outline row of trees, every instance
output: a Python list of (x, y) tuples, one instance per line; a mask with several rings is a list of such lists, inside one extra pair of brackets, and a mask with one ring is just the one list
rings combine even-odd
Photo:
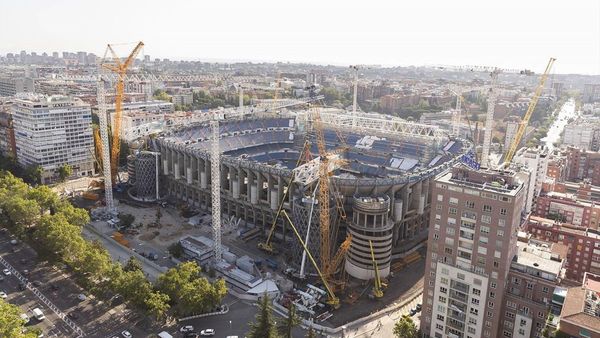
[(5, 224), (10, 231), (21, 239), (29, 241), (42, 256), (53, 262), (62, 262), (67, 265), (80, 284), (91, 292), (107, 298), (118, 294), (133, 306), (159, 321), (164, 320), (173, 306), (176, 314), (183, 315), (205, 311), (220, 303), (226, 292), (224, 281), (218, 281), (212, 284), (200, 276), (200, 270), (195, 263), (185, 263), (168, 271), (159, 277), (159, 281), (155, 287), (148, 281), (139, 263), (130, 262), (124, 267), (119, 263), (114, 263), (105, 248), (97, 242), (91, 242), (84, 239), (81, 234), (82, 227), (90, 221), (87, 211), (72, 206), (68, 201), (61, 199), (46, 186), (31, 187), (8, 172), (0, 172), (0, 224)]

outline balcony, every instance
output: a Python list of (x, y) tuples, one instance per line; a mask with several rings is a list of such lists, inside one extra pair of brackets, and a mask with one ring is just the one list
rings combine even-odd
[(459, 282), (452, 280), (451, 283), (451, 288), (462, 292), (466, 294), (469, 292), (469, 287), (467, 284)]
[(465, 293), (453, 290), (450, 290), (450, 298), (456, 300), (460, 301), (466, 304), (468, 300), (468, 296)]

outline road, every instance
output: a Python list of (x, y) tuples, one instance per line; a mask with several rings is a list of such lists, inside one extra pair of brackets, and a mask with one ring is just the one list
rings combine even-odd
[[(83, 233), (84, 237), (89, 240), (98, 240), (107, 250), (115, 262), (118, 261), (125, 263), (134, 253), (131, 249), (124, 247), (112, 240), (109, 240), (98, 234), (101, 232), (89, 224), (83, 227)], [(145, 258), (135, 255), (142, 264), (143, 269), (150, 281), (154, 282), (163, 271), (159, 269)], [(101, 221), (95, 222), (93, 224), (100, 222)]]
[[(35, 250), (23, 243), (14, 246), (10, 244), (10, 236), (5, 232), (0, 234), (0, 256), (22, 275), (27, 277), (34, 287), (59, 309), (62, 313), (71, 316), (71, 320), (83, 330), (87, 337), (104, 337), (115, 332), (120, 332), (126, 329), (131, 331), (137, 337), (147, 336), (147, 332), (136, 327), (137, 318), (123, 305), (113, 305), (98, 300), (81, 289), (70, 277), (67, 273), (55, 267), (40, 261)], [(31, 310), (37, 307), (43, 311), (46, 319), (40, 322), (32, 318), (29, 325), (41, 328), (46, 337), (72, 337), (76, 336), (67, 324), (63, 321), (36, 297), (32, 291), (28, 289), (20, 291), (18, 287), (19, 282), (14, 275), (4, 276), (4, 280), (0, 282), (0, 289), (8, 294), (7, 301), (20, 307), (23, 312), (31, 316)], [(80, 294), (85, 294), (87, 299), (82, 302), (76, 297)]]
[[(335, 337), (353, 338), (364, 337), (393, 337), (393, 328), (395, 324), (402, 316), (406, 314), (410, 315), (410, 310), (416, 307), (416, 305), (422, 303), (422, 294), (396, 311), (392, 312), (388, 314), (356, 327), (349, 327), (342, 333), (332, 336)], [(418, 329), (420, 325), (420, 312), (411, 317)]]
[(579, 113), (575, 111), (575, 103), (573, 99), (569, 99), (560, 109), (553, 124), (549, 129), (546, 137), (542, 138), (541, 140), (548, 148), (551, 152), (555, 148), (554, 144), (560, 140), (561, 134), (568, 123), (569, 119), (576, 118)]

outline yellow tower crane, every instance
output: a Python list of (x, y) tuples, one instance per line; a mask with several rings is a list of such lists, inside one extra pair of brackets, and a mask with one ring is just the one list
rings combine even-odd
[[(122, 107), (124, 92), (124, 84), (127, 71), (145, 44), (140, 41), (124, 61), (116, 54), (111, 44), (108, 44), (107, 49), (107, 54), (109, 51), (112, 57), (112, 62), (101, 63), (103, 68), (117, 74), (117, 79), (115, 101), (115, 117), (112, 126), (111, 165), (111, 178), (114, 183), (117, 177), (120, 151), (120, 134), (122, 114)], [(104, 149), (101, 151), (109, 151)], [(105, 60), (107, 59), (105, 55)]]
[(507, 167), (510, 163), (519, 145), (524, 134), (530, 119), (533, 113), (544, 88), (545, 83), (549, 75), (551, 69), (556, 59), (551, 57), (549, 60), (545, 70), (541, 77), (540, 82), (535, 91), (524, 117), (519, 124), (517, 131), (513, 140), (505, 156), (504, 162), (502, 166)]

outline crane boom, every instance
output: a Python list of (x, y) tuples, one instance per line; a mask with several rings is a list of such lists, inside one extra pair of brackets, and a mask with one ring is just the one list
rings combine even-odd
[(120, 135), (123, 97), (124, 93), (124, 85), (127, 69), (132, 65), (133, 61), (137, 56), (145, 44), (140, 41), (129, 55), (123, 63), (110, 44), (106, 47), (112, 56), (113, 64), (109, 63), (103, 63), (102, 67), (116, 74), (117, 78), (115, 101), (115, 117), (112, 126), (112, 137), (111, 160), (111, 178), (114, 182), (117, 175), (120, 150)]
[(369, 240), (372, 262), (373, 262), (374, 272), (375, 273), (374, 278), (374, 285), (373, 294), (376, 298), (380, 298), (383, 297), (383, 294), (381, 282), (379, 274), (378, 267), (374, 254), (373, 246), (371, 240)]
[(554, 62), (557, 60), (551, 57), (549, 60), (545, 70), (541, 77), (540, 82), (536, 89), (535, 93), (530, 102), (527, 110), (522, 120), (519, 124), (517, 131), (513, 140), (506, 154), (504, 162), (504, 166), (508, 165), (511, 161), (518, 147), (525, 132), (527, 126), (535, 108), (544, 88), (545, 83), (548, 77)]

